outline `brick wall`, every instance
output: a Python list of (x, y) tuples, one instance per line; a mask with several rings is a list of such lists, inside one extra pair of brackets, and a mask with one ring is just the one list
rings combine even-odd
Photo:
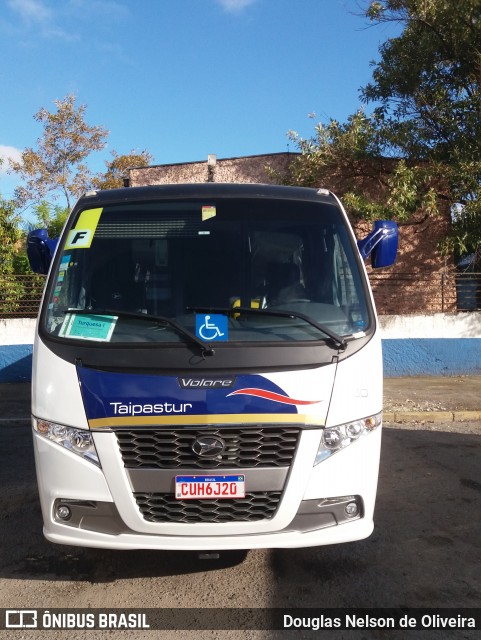
[(269, 174), (268, 167), (281, 173), (285, 172), (291, 160), (298, 154), (280, 153), (222, 159), (211, 158), (215, 164), (209, 165), (208, 161), (161, 165), (129, 170), (129, 177), (130, 186), (143, 186), (178, 183), (215, 182), (258, 183), (275, 183)]

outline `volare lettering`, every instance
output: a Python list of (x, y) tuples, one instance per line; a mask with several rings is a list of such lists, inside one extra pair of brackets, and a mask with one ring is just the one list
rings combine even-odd
[(216, 379), (200, 378), (179, 378), (179, 383), (182, 388), (229, 388), (233, 386), (236, 378), (220, 378)]
[(139, 404), (131, 402), (127, 403), (115, 402), (110, 402), (114, 415), (129, 415), (133, 416), (138, 415), (180, 414), (186, 413), (194, 406), (190, 403), (171, 403), (167, 402), (150, 404)]

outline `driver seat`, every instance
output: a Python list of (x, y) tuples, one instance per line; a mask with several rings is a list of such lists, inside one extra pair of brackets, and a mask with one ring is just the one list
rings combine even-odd
[(294, 263), (272, 263), (269, 267), (267, 277), (266, 297), (268, 305), (279, 305), (293, 300), (306, 298), (306, 291), (300, 280), (300, 269), (298, 265)]

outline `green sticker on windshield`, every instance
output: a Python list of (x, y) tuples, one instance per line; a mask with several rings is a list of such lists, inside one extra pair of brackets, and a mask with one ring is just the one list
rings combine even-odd
[(110, 316), (91, 314), (79, 314), (71, 313), (66, 316), (59, 333), (59, 337), (82, 339), (100, 341), (110, 341), (113, 332), (118, 318), (117, 316)]

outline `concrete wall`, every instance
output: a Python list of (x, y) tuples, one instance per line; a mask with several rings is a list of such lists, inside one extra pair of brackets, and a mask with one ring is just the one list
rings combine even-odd
[[(384, 370), (386, 377), (432, 375), (439, 376), (481, 374), (481, 311), (468, 313), (396, 316), (381, 316), (380, 321), (383, 343)], [(27, 319), (14, 319), (12, 320), (0, 320), (0, 382), (28, 382), (31, 378), (32, 347), (35, 328), (35, 320)]]
[(426, 375), (440, 376), (453, 375), (481, 374), (481, 312), (469, 312), (465, 313), (401, 316), (380, 316), (380, 324), (382, 329), (384, 369), (387, 377)]

